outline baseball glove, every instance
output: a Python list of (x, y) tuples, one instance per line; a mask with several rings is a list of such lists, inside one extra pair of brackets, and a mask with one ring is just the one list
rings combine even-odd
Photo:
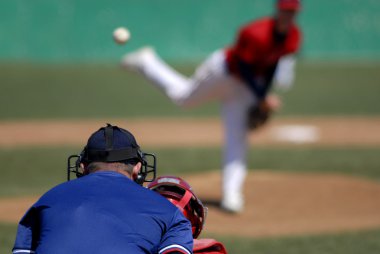
[(248, 119), (247, 124), (248, 122), (248, 128), (251, 130), (256, 130), (263, 126), (263, 125), (267, 123), (273, 112), (273, 111), (266, 101), (265, 100), (263, 101), (257, 105), (252, 106), (248, 111)]

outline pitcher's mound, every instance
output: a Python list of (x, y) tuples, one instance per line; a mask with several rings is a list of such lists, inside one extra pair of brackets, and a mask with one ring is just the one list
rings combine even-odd
[(316, 174), (282, 173), (265, 171), (249, 173), (247, 177), (245, 188), (246, 202), (246, 208), (241, 214), (233, 215), (225, 213), (216, 206), (220, 199), (221, 179), (221, 172), (215, 171), (209, 173), (183, 176), (192, 186), (197, 195), (204, 201), (209, 208), (209, 213), (206, 221), (205, 232), (221, 234), (244, 236), (265, 236), (307, 234), (365, 229), (369, 228), (380, 227), (380, 187), (379, 183), (347, 176), (336, 175)]

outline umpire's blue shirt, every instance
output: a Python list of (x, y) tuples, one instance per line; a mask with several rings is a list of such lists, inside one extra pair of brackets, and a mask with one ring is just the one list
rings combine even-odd
[(46, 193), (32, 206), (20, 221), (14, 247), (12, 253), (71, 254), (88, 253), (116, 254), (125, 253), (135, 254), (142, 253), (158, 253), (163, 254), (174, 250), (183, 253), (192, 253), (192, 247), (193, 241), (190, 223), (177, 208), (164, 198), (156, 193), (140, 186), (125, 176), (116, 172), (106, 171), (100, 171), (57, 186)]

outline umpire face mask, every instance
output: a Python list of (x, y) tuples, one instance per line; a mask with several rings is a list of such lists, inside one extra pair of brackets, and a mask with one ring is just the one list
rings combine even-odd
[(86, 165), (92, 162), (116, 162), (125, 163), (129, 161), (141, 162), (142, 166), (135, 182), (141, 185), (145, 182), (152, 182), (156, 177), (156, 158), (154, 154), (146, 153), (141, 151), (133, 135), (127, 130), (107, 124), (107, 126), (101, 128), (90, 136), (86, 146), (79, 155), (72, 155), (68, 157), (67, 168), (67, 179), (69, 182), (72, 172), (78, 177), (84, 176), (83, 168), (81, 166), (82, 163)]

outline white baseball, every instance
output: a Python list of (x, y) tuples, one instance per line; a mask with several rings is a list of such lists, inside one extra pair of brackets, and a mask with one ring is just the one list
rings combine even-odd
[(130, 39), (131, 35), (128, 29), (124, 27), (119, 27), (114, 30), (113, 35), (114, 41), (118, 44), (124, 44)]

